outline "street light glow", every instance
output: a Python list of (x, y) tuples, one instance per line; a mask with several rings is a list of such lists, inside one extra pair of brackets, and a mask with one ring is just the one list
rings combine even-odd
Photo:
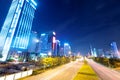
[(50, 52), (48, 52), (48, 55), (51, 56), (53, 54)]
[(35, 42), (38, 43), (39, 41), (39, 39), (35, 39)]
[(69, 51), (69, 54), (71, 54), (71, 51)]

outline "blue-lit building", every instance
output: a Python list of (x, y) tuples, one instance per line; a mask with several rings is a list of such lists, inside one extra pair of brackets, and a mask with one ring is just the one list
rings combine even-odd
[(94, 56), (92, 45), (90, 45), (90, 55), (93, 56)]
[(14, 51), (18, 52), (22, 52), (26, 50), (27, 50), (30, 34), (32, 26), (32, 22), (33, 22), (34, 15), (36, 8), (37, 5), (35, 1), (33, 0), (13, 0), (9, 10), (6, 18), (0, 33), (0, 43), (1, 41), (0, 48), (0, 52), (1, 52), (0, 54), (2, 54), (2, 58), (0, 58), (0, 60), (5, 61), (7, 58), (8, 54), (10, 51), (14, 52)]
[(65, 56), (64, 53), (64, 48), (65, 47), (61, 46), (59, 48), (59, 56)]
[(66, 43), (64, 43), (64, 56), (70, 56), (71, 54), (71, 48), (70, 44)]
[(55, 52), (56, 46), (56, 36), (55, 32), (50, 32), (42, 34), (41, 34), (39, 46), (40, 46), (40, 54), (44, 54), (49, 55), (48, 53), (51, 53), (51, 56), (55, 56), (56, 54), (55, 55), (56, 50)]
[(38, 33), (36, 31), (32, 31), (30, 37), (28, 47), (28, 54), (29, 52), (28, 56), (29, 55), (28, 59), (31, 60), (37, 60), (38, 59), (38, 55), (39, 41), (40, 41), (39, 38)]
[(56, 44), (55, 52), (55, 56), (61, 56), (60, 51), (60, 41), (58, 40), (57, 39), (55, 44)]
[(104, 53), (105, 54), (103, 49), (97, 49), (97, 56), (100, 57), (104, 57)]
[(46, 54), (50, 51), (48, 50), (51, 50), (52, 46), (51, 48), (51, 44), (48, 44), (48, 34), (44, 33), (42, 35), (41, 33), (40, 40), (40, 45), (39, 43), (40, 49), (40, 54)]
[(94, 57), (98, 57), (97, 53), (97, 49), (95, 48), (93, 48), (93, 55)]
[(114, 58), (120, 58), (120, 56), (117, 46), (116, 42), (112, 42), (111, 44), (112, 54)]
[(28, 46), (28, 52), (33, 53), (37, 53), (38, 51), (38, 46), (40, 39), (39, 41), (38, 33), (34, 31), (31, 32), (29, 43)]

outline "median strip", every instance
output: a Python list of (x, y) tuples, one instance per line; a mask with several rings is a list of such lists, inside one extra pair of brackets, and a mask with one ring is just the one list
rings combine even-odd
[(84, 63), (80, 69), (79, 70), (77, 74), (73, 80), (99, 80), (99, 78), (93, 70), (85, 60)]

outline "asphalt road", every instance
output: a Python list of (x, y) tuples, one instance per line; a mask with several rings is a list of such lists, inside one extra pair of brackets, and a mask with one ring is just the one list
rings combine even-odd
[(89, 60), (88, 58), (88, 62), (98, 75), (101, 79), (102, 80), (120, 80), (120, 73), (111, 69), (104, 66), (100, 64), (93, 61), (94, 60)]
[(72, 62), (61, 66), (54, 69), (49, 70), (41, 74), (33, 76), (28, 77), (23, 79), (24, 80), (72, 80), (75, 76), (82, 65), (84, 63), (76, 61), (74, 62)]

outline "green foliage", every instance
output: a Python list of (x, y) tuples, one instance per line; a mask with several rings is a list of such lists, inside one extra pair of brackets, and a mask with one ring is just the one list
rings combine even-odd
[(65, 57), (46, 57), (48, 58), (43, 58), (41, 62), (41, 64), (42, 64), (46, 67), (54, 67), (59, 65), (64, 64), (70, 61), (69, 58)]
[(8, 59), (7, 61), (10, 62), (14, 62), (16, 60), (12, 59)]
[(36, 75), (44, 72), (45, 71), (41, 69), (37, 69), (35, 70), (34, 70), (32, 75)]
[(40, 68), (36, 70), (35, 69), (33, 73), (36, 74), (38, 74), (42, 72), (47, 69), (56, 67), (57, 66), (70, 62), (70, 59), (67, 57), (48, 57), (44, 58), (40, 58), (39, 61), (35, 62), (34, 61), (31, 63), (36, 63), (34, 64)]
[(119, 67), (120, 67), (120, 59), (112, 58), (100, 58), (96, 57), (92, 59), (97, 62), (106, 66), (114, 68)]

